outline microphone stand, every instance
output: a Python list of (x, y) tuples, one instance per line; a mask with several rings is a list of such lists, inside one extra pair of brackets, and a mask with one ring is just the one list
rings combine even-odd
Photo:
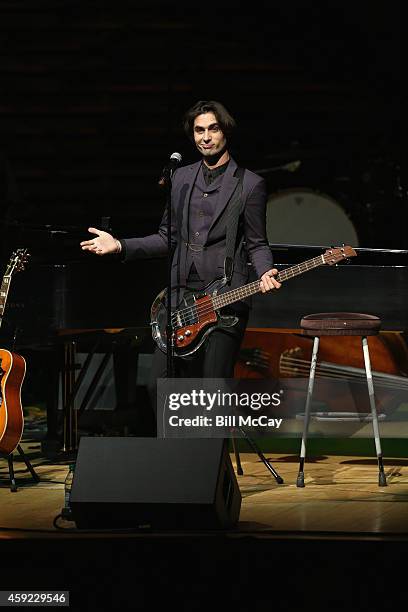
[(171, 270), (172, 272), (172, 249), (171, 234), (172, 228), (171, 195), (171, 180), (173, 172), (171, 169), (167, 169), (164, 179), (164, 184), (166, 191), (167, 228), (167, 245), (168, 249), (167, 272), (167, 318), (166, 333), (167, 355), (167, 363), (166, 374), (167, 378), (172, 378), (174, 375), (174, 362), (173, 347), (174, 345), (172, 319), (172, 301), (171, 297), (172, 279)]

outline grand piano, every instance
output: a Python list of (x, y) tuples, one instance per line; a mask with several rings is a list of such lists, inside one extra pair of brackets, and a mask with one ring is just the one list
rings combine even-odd
[[(164, 260), (154, 259), (124, 264), (112, 257), (101, 259), (82, 253), (69, 260), (65, 257), (59, 262), (56, 250), (53, 263), (35, 255), (23, 273), (15, 276), (11, 288), (2, 333), (6, 333), (8, 328), (17, 328), (17, 346), (33, 343), (47, 343), (60, 330), (69, 330), (139, 327), (149, 329), (149, 314), (152, 301), (166, 283), (166, 265)], [(298, 328), (301, 317), (308, 313), (330, 311), (350, 311), (371, 313), (381, 317), (383, 330), (403, 331), (408, 329), (408, 250), (355, 248), (358, 255), (337, 266), (322, 266), (287, 281), (280, 291), (254, 297), (248, 327), (253, 328)], [(271, 244), (276, 267), (280, 270), (314, 257), (324, 252), (327, 246), (312, 246)]]

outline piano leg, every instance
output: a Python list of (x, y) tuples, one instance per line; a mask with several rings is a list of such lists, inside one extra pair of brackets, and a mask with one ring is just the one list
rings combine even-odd
[(49, 375), (45, 398), (46, 402), (47, 433), (45, 438), (41, 443), (42, 450), (44, 454), (55, 453), (62, 447), (61, 435), (59, 431), (58, 412), (59, 384), (59, 377), (61, 366), (62, 357), (60, 347), (56, 345), (51, 349), (44, 352), (44, 366), (47, 370)]

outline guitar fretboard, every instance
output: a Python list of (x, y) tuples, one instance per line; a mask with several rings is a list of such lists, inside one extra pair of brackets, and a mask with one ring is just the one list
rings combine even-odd
[(1, 284), (0, 291), (0, 326), (1, 324), (1, 317), (3, 316), (5, 308), (7, 298), (10, 284), (10, 277), (8, 276), (4, 276), (4, 277)]
[[(227, 306), (257, 293), (261, 292), (259, 280), (253, 282), (236, 289), (231, 290), (217, 296), (213, 297), (213, 305), (215, 309)], [(296, 265), (282, 271), (275, 277), (280, 283), (311, 270), (326, 263), (324, 255), (319, 255), (319, 256)]]

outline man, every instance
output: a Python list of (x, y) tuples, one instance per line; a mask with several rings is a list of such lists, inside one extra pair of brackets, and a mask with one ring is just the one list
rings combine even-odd
[[(228, 141), (235, 127), (235, 121), (221, 103), (213, 101), (199, 101), (184, 116), (184, 128), (187, 135), (194, 143), (202, 158), (198, 163), (179, 168), (173, 175), (171, 194), (172, 218), (172, 242), (175, 246), (172, 262), (172, 283), (199, 289), (223, 275), (228, 221), (228, 207), (240, 179), (236, 176), (239, 168), (228, 152)], [(280, 287), (280, 283), (274, 278), (278, 271), (272, 267), (272, 256), (267, 242), (265, 225), (266, 209), (266, 193), (264, 179), (245, 169), (242, 179), (241, 211), (235, 243), (232, 277), (226, 289), (236, 288), (245, 284), (248, 279), (248, 258), (260, 280), (260, 288), (263, 293)], [(208, 336), (204, 345), (189, 359), (176, 358), (176, 375), (182, 377), (212, 377), (228, 378), (233, 376), (234, 366), (247, 322), (249, 303), (239, 302), (228, 308), (228, 312), (238, 317), (238, 323), (233, 327), (215, 330)], [(88, 229), (96, 237), (81, 243), (81, 248), (98, 255), (120, 253), (124, 261), (147, 257), (167, 255), (167, 216), (165, 212), (157, 233), (146, 237), (118, 240), (106, 232), (93, 228)], [(157, 379), (166, 375), (166, 356), (156, 348), (152, 372), (152, 393)]]

